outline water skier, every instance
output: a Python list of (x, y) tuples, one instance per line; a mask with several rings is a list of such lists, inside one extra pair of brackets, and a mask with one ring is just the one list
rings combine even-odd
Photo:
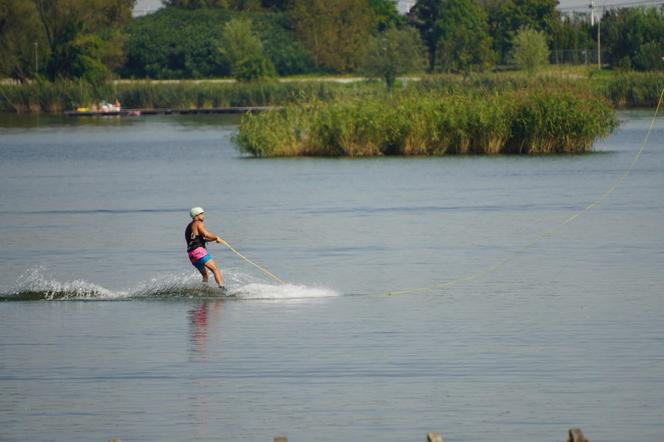
[(190, 210), (192, 222), (187, 225), (185, 232), (185, 237), (187, 244), (187, 252), (192, 265), (198, 269), (202, 276), (204, 284), (208, 282), (208, 269), (213, 272), (215, 280), (219, 288), (224, 288), (224, 281), (216, 264), (206, 249), (206, 242), (213, 242), (222, 243), (223, 241), (220, 237), (208, 231), (204, 225), (205, 211), (200, 207), (195, 207)]

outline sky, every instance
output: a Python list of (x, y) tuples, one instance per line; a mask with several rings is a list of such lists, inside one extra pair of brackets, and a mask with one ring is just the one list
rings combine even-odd
[[(599, 6), (603, 5), (608, 6), (635, 5), (644, 4), (648, 4), (652, 5), (657, 4), (664, 4), (664, 0), (594, 0), (595, 4)], [(588, 11), (588, 6), (591, 0), (559, 0), (559, 8), (564, 11), (573, 9), (581, 11)], [(151, 12), (157, 9), (161, 6), (161, 0), (137, 0), (135, 10), (138, 15), (142, 15), (147, 12)], [(412, 6), (415, 2), (415, 0), (399, 0), (398, 5), (399, 10), (405, 13), (408, 3)]]

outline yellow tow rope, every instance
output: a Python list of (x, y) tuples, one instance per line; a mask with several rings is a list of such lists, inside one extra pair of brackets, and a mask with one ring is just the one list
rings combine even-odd
[(286, 282), (272, 273), (268, 270), (252, 261), (243, 255), (239, 252), (232, 246), (226, 241), (220, 238), (223, 245), (224, 245), (231, 251), (242, 259), (260, 270), (264, 273), (272, 278), (282, 284), (286, 284)]
[(435, 289), (447, 288), (463, 282), (469, 282), (491, 273), (513, 260), (520, 254), (532, 247), (546, 238), (551, 236), (558, 230), (576, 219), (586, 212), (597, 206), (616, 190), (624, 181), (631, 171), (641, 156), (650, 137), (652, 131), (664, 97), (664, 89), (662, 89), (656, 109), (650, 124), (649, 129), (640, 147), (632, 161), (623, 174), (602, 194), (597, 199), (547, 230), (534, 237), (526, 244), (492, 265), (482, 270), (458, 278), (424, 287), (413, 288), (394, 291), (388, 291), (375, 294), (378, 295), (400, 295), (431, 291)]

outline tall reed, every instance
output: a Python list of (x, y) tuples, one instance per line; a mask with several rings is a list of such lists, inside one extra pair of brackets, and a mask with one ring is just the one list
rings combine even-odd
[(244, 83), (226, 83), (207, 81), (172, 81), (158, 82), (146, 81), (112, 82), (96, 87), (83, 81), (73, 80), (59, 80), (54, 82), (36, 81), (18, 85), (10, 84), (0, 84), (0, 110), (7, 112), (60, 112), (81, 106), (85, 107), (102, 100), (112, 101), (119, 100), (124, 108), (152, 109), (157, 108), (204, 108), (242, 106), (267, 106), (309, 101), (314, 99), (323, 100), (343, 97), (373, 95), (381, 91), (381, 85), (372, 83), (348, 84), (319, 81), (268, 82)]
[[(204, 108), (238, 106), (265, 106), (349, 99), (381, 96), (383, 87), (380, 83), (359, 81), (349, 84), (311, 80), (283, 82), (276, 81), (265, 83), (226, 83), (210, 81), (173, 81), (155, 82), (146, 80), (111, 82), (96, 87), (79, 80), (60, 80), (53, 82), (40, 80), (22, 84), (0, 84), (0, 111), (11, 112), (60, 112), (81, 106), (85, 107), (102, 100), (114, 101), (118, 99), (124, 108)], [(608, 97), (616, 106), (623, 107), (655, 106), (664, 84), (664, 73), (624, 73), (608, 79), (596, 78), (591, 79), (578, 73), (571, 75), (540, 75), (532, 77), (519, 73), (510, 72), (498, 74), (475, 74), (465, 78), (455, 75), (444, 75), (426, 76), (417, 81), (409, 81), (402, 89), (418, 96), (437, 94), (441, 96), (465, 96), (472, 92), (490, 97), (494, 94), (540, 89), (568, 92), (581, 95), (588, 91)], [(469, 116), (474, 119), (478, 114), (474, 112)]]
[(79, 80), (63, 80), (52, 82), (42, 80), (32, 81), (33, 82), (17, 85), (0, 85), (0, 110), (7, 112), (25, 113), (30, 112), (61, 112), (91, 101), (96, 93), (95, 88), (85, 81)]
[(605, 99), (589, 94), (575, 94), (565, 91), (555, 91), (542, 89), (517, 98), (517, 106), (511, 126), (511, 134), (504, 148), (504, 152), (537, 154), (546, 153), (572, 153), (587, 152), (591, 150), (594, 140), (599, 137), (607, 137), (617, 125), (614, 111)]
[(655, 107), (664, 88), (664, 73), (654, 73), (656, 72), (642, 73), (633, 72), (621, 74), (608, 81), (605, 92), (606, 96), (617, 106), (622, 107)]
[(589, 95), (581, 95), (565, 90), (550, 90), (546, 89), (487, 93), (436, 92), (424, 93), (411, 91), (362, 99), (350, 99), (310, 102), (303, 105), (289, 105), (283, 109), (243, 117), (236, 140), (241, 151), (260, 157), (309, 155), (330, 156), (425, 155), (522, 153), (536, 154), (545, 153), (585, 152), (590, 150), (595, 139), (609, 134), (616, 125), (615, 115), (606, 100)]

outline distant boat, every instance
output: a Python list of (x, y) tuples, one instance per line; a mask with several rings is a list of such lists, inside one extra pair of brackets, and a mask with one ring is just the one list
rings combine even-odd
[(118, 116), (127, 115), (129, 111), (122, 111), (118, 110), (110, 111), (105, 111), (95, 110), (95, 111), (88, 109), (84, 110), (80, 108), (72, 111), (67, 111), (64, 113), (68, 116)]

